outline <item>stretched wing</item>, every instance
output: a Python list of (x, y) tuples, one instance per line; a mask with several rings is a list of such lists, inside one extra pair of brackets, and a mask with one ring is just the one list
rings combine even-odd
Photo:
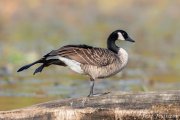
[(87, 64), (97, 66), (105, 66), (109, 64), (113, 63), (113, 61), (118, 57), (114, 53), (107, 49), (101, 48), (97, 48), (85, 45), (69, 45), (59, 48), (58, 50), (54, 50), (49, 53), (43, 57), (56, 56), (60, 56), (74, 60), (82, 64)]

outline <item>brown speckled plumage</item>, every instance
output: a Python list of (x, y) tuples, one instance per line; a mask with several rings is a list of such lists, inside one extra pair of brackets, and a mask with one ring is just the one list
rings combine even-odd
[(125, 31), (121, 30), (117, 30), (110, 34), (110, 35), (107, 41), (107, 48), (99, 48), (86, 45), (67, 45), (60, 48), (56, 50), (54, 50), (44, 56), (40, 60), (36, 61), (35, 62), (24, 66), (19, 69), (18, 72), (22, 71), (26, 69), (27, 69), (33, 65), (38, 63), (42, 63), (42, 65), (35, 70), (34, 74), (35, 74), (42, 71), (44, 67), (46, 67), (50, 65), (54, 65), (67, 66), (71, 68), (73, 70), (79, 73), (89, 75), (90, 79), (92, 82), (89, 96), (92, 96), (93, 94), (94, 80), (101, 78), (105, 78), (113, 75), (121, 71), (126, 65), (128, 60), (128, 56), (127, 52), (123, 49), (116, 46), (115, 41), (119, 39), (120, 40), (124, 40), (132, 42), (134, 42), (128, 35)]

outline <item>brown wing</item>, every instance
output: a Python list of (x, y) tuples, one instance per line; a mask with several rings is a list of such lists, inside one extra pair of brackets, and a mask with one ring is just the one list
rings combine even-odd
[(45, 56), (57, 56), (57, 55), (68, 58), (74, 60), (83, 64), (86, 64), (98, 66), (105, 66), (112, 63), (117, 57), (114, 53), (107, 49), (101, 48), (95, 48), (90, 46), (84, 45), (66, 45), (68, 46), (64, 46), (57, 50), (52, 51), (48, 54)]

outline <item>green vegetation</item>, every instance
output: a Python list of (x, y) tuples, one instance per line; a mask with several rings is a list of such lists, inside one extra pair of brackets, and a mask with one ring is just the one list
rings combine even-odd
[[(132, 1), (128, 0), (124, 1), (119, 1), (113, 2), (108, 0), (100, 1), (93, 0), (89, 1), (69, 1), (63, 0), (59, 1), (43, 0), (18, 0), (13, 1), (9, 0), (2, 0), (0, 6), (1, 8), (0, 15), (0, 103), (4, 103), (0, 107), (3, 110), (20, 107), (44, 101), (58, 97), (62, 98), (67, 97), (85, 96), (89, 90), (89, 84), (86, 76), (77, 75), (73, 73), (66, 68), (63, 68), (52, 66), (44, 70), (42, 74), (32, 75), (35, 66), (25, 72), (20, 73), (16, 73), (17, 69), (23, 65), (34, 61), (50, 51), (66, 44), (87, 44), (97, 46), (106, 47), (106, 40), (111, 31), (118, 29), (123, 29), (127, 31), (136, 42), (137, 43), (131, 45), (124, 43), (118, 43), (120, 47), (123, 44), (128, 51), (130, 57), (128, 67), (120, 74), (108, 79), (107, 81), (98, 83), (97, 87), (98, 91), (102, 89), (112, 88), (112, 90), (135, 91), (162, 90), (170, 90), (179, 89), (180, 83), (179, 75), (180, 67), (180, 42), (179, 38), (180, 32), (180, 16), (179, 11), (180, 2), (177, 0), (171, 1), (165, 0), (155, 1), (157, 0), (145, 1), (140, 0)], [(39, 96), (48, 98), (43, 100)]]

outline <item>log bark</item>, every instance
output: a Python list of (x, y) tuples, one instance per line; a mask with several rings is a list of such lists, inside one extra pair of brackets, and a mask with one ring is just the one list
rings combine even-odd
[(180, 120), (180, 91), (155, 92), (112, 92), (106, 95), (94, 97), (89, 97), (73, 98), (61, 100), (57, 100), (39, 104), (35, 105), (25, 108), (15, 110), (7, 111), (0, 111), (0, 120), (20, 120), (24, 119), (31, 120), (51, 120), (49, 119), (58, 120), (114, 120), (134, 120), (132, 119), (141, 120), (149, 120), (160, 119), (164, 120), (168, 119), (175, 120)]

